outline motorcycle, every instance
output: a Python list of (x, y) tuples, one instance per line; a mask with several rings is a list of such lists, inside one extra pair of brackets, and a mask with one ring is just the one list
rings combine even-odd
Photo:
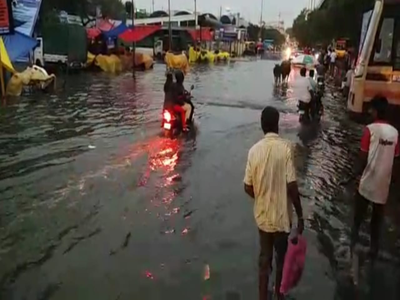
[(302, 102), (304, 101), (299, 100), (298, 105), (299, 118), (299, 122), (302, 124), (307, 124), (311, 122), (320, 122), (321, 117), (323, 114), (323, 108), (322, 104), (323, 90), (319, 88), (318, 88), (316, 92), (311, 92), (312, 99), (310, 103)]
[(325, 91), (325, 78), (322, 76), (321, 76), (317, 77), (317, 79), (318, 89), (323, 92)]
[[(183, 132), (182, 124), (181, 115), (175, 111), (171, 109), (164, 109), (162, 115), (162, 124), (161, 124), (164, 131), (164, 135), (167, 136), (176, 136)], [(190, 90), (191, 91), (187, 93), (186, 98), (187, 96), (187, 101), (185, 102), (190, 102), (192, 98), (192, 92), (194, 88), (193, 84)], [(188, 121), (187, 120), (190, 130), (193, 124), (193, 111), (192, 113), (192, 117)]]
[(305, 124), (310, 122), (310, 103), (302, 102), (304, 101), (300, 100), (299, 99), (298, 104), (299, 121), (301, 124)]

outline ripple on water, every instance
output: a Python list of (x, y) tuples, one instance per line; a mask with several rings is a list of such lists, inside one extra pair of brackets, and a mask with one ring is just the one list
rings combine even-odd
[[(115, 274), (111, 279), (135, 290), (135, 286), (125, 285), (125, 277), (146, 285), (147, 281), (135, 276), (152, 266), (156, 269), (162, 263), (160, 290), (164, 281), (177, 286), (183, 286), (183, 277), (196, 283), (197, 269), (203, 267), (203, 259), (212, 260), (212, 278), (237, 278), (237, 286), (246, 285), (247, 290), (254, 288), (255, 275), (250, 258), (256, 252), (251, 234), (254, 226), (248, 203), (243, 200), (241, 180), (248, 148), (260, 137), (259, 120), (261, 110), (268, 104), (281, 110), (281, 134), (296, 143), (299, 180), (311, 231), (317, 234), (318, 251), (327, 258), (333, 270), (342, 269), (348, 240), (350, 205), (342, 196), (340, 181), (352, 172), (353, 158), (358, 150), (360, 127), (346, 120), (345, 103), (328, 95), (324, 98), (326, 111), (320, 126), (302, 136), (299, 132), (296, 97), (291, 92), (290, 85), (297, 75), (294, 71), (287, 90), (272, 89), (272, 63), (263, 61), (220, 66), (193, 68), (186, 80), (187, 86), (195, 84), (194, 96), (198, 134), (190, 139), (169, 140), (159, 136), (159, 114), (163, 99), (164, 67), (157, 64), (153, 72), (139, 73), (135, 83), (129, 74), (117, 76), (84, 74), (68, 78), (66, 89), (55, 95), (38, 95), (21, 98), (0, 109), (0, 287), (23, 293), (31, 281), (35, 295), (57, 295), (64, 283), (51, 280), (59, 276), (74, 287), (83, 276), (65, 276), (65, 265), (86, 274), (79, 266), (96, 266), (98, 275)], [(48, 280), (36, 275), (39, 269), (50, 275)], [(240, 266), (233, 270), (224, 260), (237, 262)], [(120, 296), (117, 286), (108, 289)], [(89, 285), (93, 283), (93, 278), (84, 275)], [(126, 260), (131, 261), (129, 270), (125, 269)], [(148, 287), (149, 296), (157, 289)], [(46, 284), (35, 286), (36, 281)], [(94, 284), (99, 287), (102, 279)]]

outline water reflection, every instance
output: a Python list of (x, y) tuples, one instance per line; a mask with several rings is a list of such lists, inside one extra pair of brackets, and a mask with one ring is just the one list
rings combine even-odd
[[(349, 122), (345, 113), (345, 104), (327, 94), (324, 104), (326, 113), (319, 126), (304, 129), (298, 124), (297, 101), (290, 91), (290, 84), (298, 76), (295, 72), (291, 75), (288, 88), (273, 89), (272, 63), (263, 61), (211, 67), (202, 66), (191, 71), (185, 82), (187, 86), (194, 84), (195, 121), (198, 128), (191, 136), (174, 139), (163, 138), (160, 129), (160, 113), (163, 99), (164, 67), (156, 66), (154, 72), (138, 73), (138, 80), (133, 82), (130, 74), (115, 77), (101, 74), (70, 77), (64, 90), (55, 95), (43, 95), (15, 100), (0, 108), (0, 236), (0, 282), (2, 299), (37, 299), (37, 295), (47, 295), (52, 299), (72, 298), (85, 281), (86, 298), (154, 299), (167, 298), (190, 299), (206, 295), (223, 298), (221, 290), (235, 289), (246, 299), (254, 299), (257, 288), (256, 254), (258, 247), (251, 207), (242, 190), (242, 177), (248, 149), (262, 136), (259, 126), (260, 111), (267, 105), (273, 105), (281, 111), (281, 134), (296, 144), (296, 164), (310, 233), (309, 258), (302, 283), (293, 295), (297, 299), (356, 299), (348, 282), (348, 233), (351, 223), (351, 191), (345, 194), (339, 183), (342, 178), (352, 174), (352, 159), (357, 153), (361, 127)], [(392, 238), (382, 252), (384, 266), (393, 277), (387, 279), (379, 270), (375, 287), (384, 291), (386, 299), (394, 299), (397, 273), (394, 263), (399, 250), (395, 223), (389, 220), (384, 236)], [(201, 274), (206, 260), (211, 266), (211, 277), (207, 285), (202, 283)], [(362, 286), (360, 298), (375, 294)], [(368, 246), (367, 238), (362, 238), (363, 245)]]

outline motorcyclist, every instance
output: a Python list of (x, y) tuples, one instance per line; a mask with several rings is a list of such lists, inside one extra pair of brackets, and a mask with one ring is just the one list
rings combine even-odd
[(309, 79), (311, 86), (313, 92), (315, 93), (317, 90), (317, 86), (318, 88), (317, 82), (314, 80), (315, 72), (314, 70), (310, 70), (309, 73)]
[(321, 98), (322, 97), (321, 92), (317, 83), (314, 79), (315, 75), (315, 71), (310, 69), (309, 73), (309, 77), (310, 83), (312, 89), (311, 94), (312, 98), (311, 103), (311, 112), (313, 117), (317, 113), (322, 113), (323, 108)]
[(299, 109), (301, 105), (304, 109), (305, 115), (308, 120), (310, 117), (310, 113), (311, 93), (312, 89), (311, 84), (309, 78), (306, 78), (307, 69), (304, 67), (300, 69), (300, 73), (301, 77), (294, 81), (293, 86), (293, 91), (296, 96), (299, 100)]
[(170, 91), (173, 84), (173, 76), (172, 72), (167, 72), (166, 77), (166, 82), (164, 84), (164, 108), (165, 110), (168, 100), (168, 94)]
[[(178, 70), (175, 73), (176, 82), (171, 84), (169, 91), (167, 88), (166, 99), (165, 97), (164, 107), (167, 109), (171, 109), (181, 115), (182, 127), (183, 131), (188, 131), (189, 129), (187, 125), (187, 120), (191, 118), (193, 109), (193, 105), (190, 100), (189, 93), (185, 89), (183, 85), (184, 79), (184, 75), (182, 71)], [(165, 83), (165, 87), (168, 86), (167, 83), (169, 79), (167, 78), (167, 82)]]

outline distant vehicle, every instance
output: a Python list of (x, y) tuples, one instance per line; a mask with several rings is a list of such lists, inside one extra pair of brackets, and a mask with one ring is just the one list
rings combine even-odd
[(85, 66), (87, 59), (88, 46), (86, 30), (82, 25), (70, 24), (60, 23), (62, 24), (55, 24), (49, 25), (43, 28), (38, 38), (38, 46), (34, 49), (33, 60), (34, 64), (45, 67), (49, 64), (56, 64), (70, 68), (76, 69), (80, 69)]
[(337, 55), (338, 58), (342, 58), (346, 55), (347, 39), (340, 39), (336, 41), (335, 51)]
[(400, 112), (400, 47), (399, 43), (400, 39), (400, 18), (398, 13), (400, 10), (400, 0), (376, 0), (374, 6), (368, 11), (364, 13), (360, 43), (359, 54), (352, 80), (347, 105), (348, 109), (352, 114), (359, 115), (366, 111), (368, 107), (368, 102), (377, 94), (384, 96), (387, 98), (392, 108), (390, 111), (394, 114)]
[(243, 53), (243, 56), (255, 56), (257, 53), (256, 47), (256, 43), (253, 41), (249, 41), (245, 42), (245, 49)]
[(272, 50), (274, 46), (274, 40), (270, 39), (267, 39), (263, 41), (263, 46), (265, 50)]
[(164, 44), (162, 40), (158, 40), (154, 43), (154, 47), (153, 48), (149, 47), (137, 47), (136, 50), (137, 53), (141, 53), (146, 54), (154, 58), (160, 59), (162, 59), (164, 52), (163, 47), (164, 49)]

